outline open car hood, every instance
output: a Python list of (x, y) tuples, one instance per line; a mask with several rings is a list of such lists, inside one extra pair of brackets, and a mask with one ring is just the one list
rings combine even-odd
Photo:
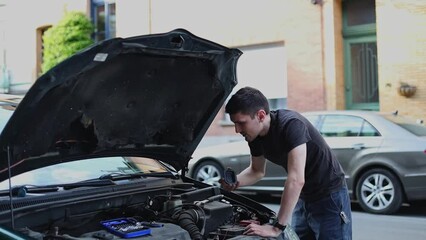
[(167, 33), (106, 40), (74, 55), (56, 66), (37, 80), (20, 103), (5, 127), (0, 137), (0, 181), (23, 172), (53, 164), (85, 158), (119, 155), (152, 157), (170, 164), (177, 170), (184, 168), (212, 121), (237, 82), (236, 77), (236, 65), (241, 52), (237, 49), (231, 49), (198, 37), (181, 28)]

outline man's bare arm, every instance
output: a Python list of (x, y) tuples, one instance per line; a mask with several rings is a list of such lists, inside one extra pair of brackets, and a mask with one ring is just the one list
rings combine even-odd
[(266, 162), (265, 158), (263, 156), (255, 157), (252, 156), (250, 166), (248, 167), (239, 174), (237, 175), (237, 179), (239, 183), (239, 186), (244, 186), (251, 185), (255, 183), (261, 179), (265, 174)]
[(288, 154), (288, 166), (287, 164), (288, 174), (287, 179), (284, 186), (285, 187), (281, 198), (280, 208), (278, 214), (278, 219), (281, 224), (287, 224), (290, 220), (292, 213), (299, 198), (300, 194), (305, 182), (305, 169), (307, 152), (306, 143), (298, 146), (292, 150)]
[(252, 157), (250, 165), (250, 166), (237, 175), (237, 183), (232, 185), (228, 184), (222, 179), (219, 180), (223, 188), (229, 191), (232, 191), (241, 186), (245, 186), (253, 184), (260, 180), (265, 174), (266, 163), (266, 159), (262, 156), (258, 157)]

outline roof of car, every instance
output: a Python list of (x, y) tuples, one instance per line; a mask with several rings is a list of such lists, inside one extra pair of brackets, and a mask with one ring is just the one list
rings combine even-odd
[(371, 115), (393, 114), (392, 112), (386, 112), (388, 113), (383, 112), (366, 110), (324, 110), (320, 111), (310, 111), (302, 112), (302, 114), (306, 115), (325, 114), (339, 114), (356, 115), (360, 116)]
[(5, 109), (14, 110), (24, 97), (23, 95), (19, 95), (9, 94), (0, 93), (0, 106)]
[[(413, 134), (404, 129), (398, 126), (394, 122), (390, 120), (389, 116), (393, 116), (397, 117), (402, 116), (398, 114), (398, 111), (392, 112), (371, 111), (365, 110), (328, 110), (326, 111), (309, 111), (301, 113), (305, 116), (320, 115), (324, 114), (331, 115), (344, 115), (361, 117), (374, 126), (381, 134), (389, 137), (393, 136), (404, 137), (411, 137)], [(389, 117), (383, 117), (387, 115)], [(394, 134), (397, 132), (399, 134)]]

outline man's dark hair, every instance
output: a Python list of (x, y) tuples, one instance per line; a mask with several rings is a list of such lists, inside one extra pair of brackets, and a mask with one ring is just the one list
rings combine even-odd
[(253, 118), (258, 111), (262, 109), (269, 115), (269, 105), (267, 100), (265, 96), (257, 89), (250, 87), (245, 87), (240, 89), (232, 96), (228, 102), (225, 107), (225, 112), (229, 114), (233, 114), (240, 113), (249, 115)]

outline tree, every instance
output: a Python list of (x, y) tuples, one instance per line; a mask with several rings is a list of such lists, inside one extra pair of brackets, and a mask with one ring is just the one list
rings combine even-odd
[(91, 35), (94, 29), (93, 25), (83, 12), (67, 12), (64, 16), (58, 23), (59, 24), (53, 26), (46, 31), (43, 36), (43, 54), (42, 73), (46, 72), (59, 63), (81, 50), (94, 43), (91, 37)]

